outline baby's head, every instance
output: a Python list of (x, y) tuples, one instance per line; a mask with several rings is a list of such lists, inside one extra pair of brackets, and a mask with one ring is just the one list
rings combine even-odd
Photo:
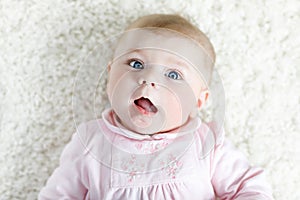
[(213, 47), (208, 38), (200, 30), (178, 15), (171, 15), (158, 14), (141, 17), (129, 26), (121, 37), (115, 50), (113, 59), (107, 68), (109, 72), (107, 90), (109, 100), (113, 109), (122, 125), (131, 130), (141, 134), (152, 134), (172, 131), (188, 123), (192, 118), (196, 116), (198, 109), (202, 107), (206, 101), (209, 95), (207, 83), (210, 81), (215, 59), (215, 55)]

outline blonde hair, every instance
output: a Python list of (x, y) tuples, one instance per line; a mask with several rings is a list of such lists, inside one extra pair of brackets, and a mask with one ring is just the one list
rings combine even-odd
[(195, 26), (193, 25), (187, 20), (179, 15), (173, 14), (153, 14), (151, 15), (147, 15), (139, 18), (128, 26), (125, 30), (128, 30), (136, 28), (163, 28), (173, 30), (185, 35), (191, 38), (197, 42), (198, 42), (200, 46), (202, 46), (214, 64), (216, 57), (215, 52), (212, 44), (206, 35), (200, 30)]

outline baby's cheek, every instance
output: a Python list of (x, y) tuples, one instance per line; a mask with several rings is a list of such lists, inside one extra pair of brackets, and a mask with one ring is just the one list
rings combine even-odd
[(112, 69), (108, 75), (107, 91), (109, 96), (113, 95), (114, 91), (117, 88), (115, 87), (120, 87), (121, 83), (120, 83), (123, 78), (122, 77), (124, 76), (124, 72), (120, 71), (122, 70)]
[[(187, 84), (183, 84), (178, 87), (174, 88), (173, 87), (174, 96), (176, 99), (175, 101), (169, 102), (168, 107), (169, 105), (171, 111), (173, 116), (176, 116), (174, 120), (178, 121), (185, 122), (193, 111), (193, 108), (196, 108), (197, 102), (197, 100), (194, 92), (192, 88)], [(173, 107), (173, 110), (171, 110), (172, 109)]]
[(163, 109), (165, 113), (166, 117), (166, 121), (169, 127), (170, 126), (178, 126), (183, 120), (183, 106), (178, 98), (175, 97), (177, 96), (169, 96), (167, 99), (166, 97), (167, 101), (165, 102), (165, 106)]

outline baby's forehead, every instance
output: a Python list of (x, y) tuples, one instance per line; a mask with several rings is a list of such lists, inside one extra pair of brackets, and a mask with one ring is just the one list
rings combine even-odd
[(126, 49), (147, 48), (151, 47), (164, 48), (176, 51), (178, 48), (183, 47), (182, 45), (200, 49), (204, 52), (206, 51), (196, 42), (192, 39), (178, 32), (166, 29), (160, 28), (140, 28), (138, 29), (134, 29), (127, 31), (123, 33), (117, 45), (117, 49), (120, 48)]
[(167, 52), (171, 54), (175, 55), (182, 60), (186, 61), (197, 69), (205, 78), (209, 79), (213, 63), (210, 57), (202, 46), (194, 40), (178, 32), (172, 31), (165, 29), (156, 29), (142, 28), (140, 29), (133, 29), (125, 32), (121, 37), (116, 47), (114, 54), (114, 59), (119, 57), (130, 52), (138, 50), (145, 50), (149, 49), (154, 50)]

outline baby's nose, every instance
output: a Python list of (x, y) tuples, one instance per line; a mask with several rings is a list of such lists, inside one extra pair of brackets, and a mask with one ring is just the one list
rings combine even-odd
[(148, 81), (142, 78), (141, 77), (138, 81), (138, 83), (141, 85), (145, 85), (143, 84), (147, 85), (151, 85), (151, 86), (156, 88), (157, 86), (157, 84), (156, 83), (152, 81)]
[(161, 81), (161, 77), (163, 73), (161, 66), (154, 65), (152, 66), (149, 65), (144, 68), (146, 69), (144, 69), (138, 73), (139, 77), (138, 82), (140, 85), (147, 85), (148, 87), (152, 87), (158, 89), (158, 88), (160, 84), (159, 84), (162, 80)]

